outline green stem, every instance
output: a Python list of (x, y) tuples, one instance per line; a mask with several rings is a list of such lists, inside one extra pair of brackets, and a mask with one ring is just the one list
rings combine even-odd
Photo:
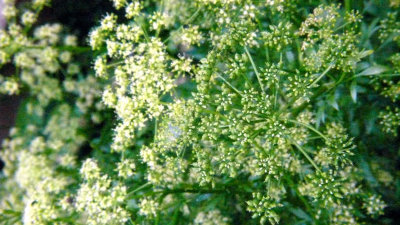
[(280, 88), (279, 89), (281, 77), (279, 76), (278, 84), (277, 82), (275, 86), (274, 102), (274, 109), (276, 109), (278, 97), (278, 93)]
[(348, 12), (352, 11), (351, 10), (351, 0), (345, 0), (345, 10)]
[(239, 90), (237, 89), (232, 85), (224, 78), (222, 76), (218, 75), (219, 78), (233, 90), (242, 97), (243, 97)]
[[(184, 25), (189, 24), (196, 18), (201, 10), (201, 8), (198, 8), (195, 12), (186, 22), (186, 23), (181, 25), (177, 30), (177, 32), (181, 31), (183, 29)], [(171, 39), (171, 36), (170, 36), (164, 40), (163, 43), (165, 43)]]
[(157, 117), (155, 120), (155, 125), (154, 130), (155, 128), (154, 135), (154, 141), (156, 139), (157, 135), (158, 124), (157, 123)]
[(44, 49), (48, 47), (63, 51), (68, 51), (76, 53), (81, 53), (90, 52), (92, 51), (91, 47), (79, 46), (23, 46), (19, 49)]
[(91, 47), (77, 46), (55, 46), (56, 49), (65, 51), (69, 51), (77, 53), (91, 52), (92, 51)]
[(188, 193), (207, 194), (211, 194), (226, 193), (230, 193), (230, 190), (224, 189), (201, 189), (183, 188), (179, 188), (177, 189), (167, 189), (160, 191), (155, 191), (151, 193), (151, 195), (158, 194), (171, 194)]
[(313, 131), (320, 136), (325, 140), (326, 140), (327, 142), (328, 138), (316, 129), (313, 127), (307, 124), (293, 120), (286, 120), (288, 121), (295, 124), (303, 126)]
[(147, 42), (150, 42), (150, 39), (148, 34), (145, 28), (141, 23), (140, 26), (144, 34), (144, 36)]
[(296, 40), (296, 46), (298, 54), (298, 57), (299, 65), (303, 65), (303, 58), (301, 46), (300, 42), (297, 38)]
[(107, 65), (105, 66), (108, 68), (114, 67), (115, 66), (120, 65), (124, 63), (124, 59), (120, 59), (122, 60), (118, 60)]
[(295, 185), (293, 181), (289, 178), (286, 178), (287, 181), (292, 188), (296, 193), (297, 195), (303, 203), (307, 209), (307, 210), (311, 215), (313, 219), (314, 219), (315, 216), (312, 214), (311, 214), (312, 212), (312, 208), (310, 204), (308, 202), (300, 193), (298, 189)]
[(303, 148), (295, 142), (296, 141), (291, 140), (291, 143), (299, 149), (300, 151), (307, 159), (313, 166), (318, 172), (322, 172), (321, 171), (314, 161), (313, 160)]
[(336, 32), (343, 28), (349, 24), (353, 23), (351, 22), (347, 22), (343, 24), (335, 29), (334, 32)]
[(327, 88), (320, 88), (317, 93), (312, 96), (309, 103), (308, 101), (307, 103), (307, 101), (303, 103), (299, 106), (293, 109), (292, 114), (294, 117), (298, 117), (296, 116), (305, 109), (310, 103), (310, 102), (314, 102), (314, 100), (324, 93), (326, 90), (330, 90)]
[(262, 91), (263, 94), (265, 90), (264, 87), (264, 86), (261, 81), (260, 75), (257, 69), (253, 59), (248, 50), (247, 46), (244, 47), (244, 48), (247, 55), (250, 61), (254, 71), (256, 75), (260, 86)]
[(129, 196), (141, 190), (143, 190), (143, 189), (152, 185), (151, 183), (146, 183), (140, 186), (134, 190), (128, 193), (127, 192), (127, 196)]
[(206, 108), (201, 108), (201, 112), (202, 111), (206, 113), (210, 113), (215, 115), (220, 116), (225, 120), (228, 120), (228, 118), (224, 115), (216, 111), (211, 110)]
[(308, 86), (311, 87), (313, 86), (328, 73), (332, 67), (333, 67), (334, 63), (331, 63), (327, 69), (316, 79)]
[(270, 62), (270, 59), (269, 50), (267, 46), (265, 47), (266, 57), (267, 62)]

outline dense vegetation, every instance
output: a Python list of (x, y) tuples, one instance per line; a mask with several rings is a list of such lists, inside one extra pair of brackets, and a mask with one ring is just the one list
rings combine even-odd
[[(4, 165), (0, 177), (0, 224), (204, 224), (397, 224), (400, 209), (399, 139), (400, 113), (400, 0), (335, 1), (331, 0), (113, 0), (107, 12), (100, 11), (110, 4), (93, 1), (96, 6), (80, 25), (75, 16), (80, 6), (68, 6), (48, 0), (22, 1), (4, 0), (3, 16), (7, 19), (7, 28), (0, 31), (0, 92), (5, 95), (21, 95), (23, 99), (15, 126), (10, 132), (10, 138), (4, 141), (0, 153)], [(97, 20), (94, 27), (89, 29), (90, 21)]]

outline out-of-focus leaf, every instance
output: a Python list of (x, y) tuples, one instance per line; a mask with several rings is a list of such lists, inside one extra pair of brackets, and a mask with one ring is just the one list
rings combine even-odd
[(373, 50), (365, 50), (359, 53), (359, 58), (363, 58), (368, 56), (372, 54), (373, 52)]
[(325, 108), (324, 104), (321, 104), (318, 108), (317, 114), (316, 117), (316, 121), (317, 119), (316, 124), (318, 128), (320, 124), (325, 122)]
[(364, 158), (360, 157), (358, 161), (359, 161), (361, 169), (362, 169), (364, 176), (366, 180), (367, 181), (372, 185), (374, 186), (378, 184), (377, 180), (374, 177), (372, 173), (369, 165), (365, 160)]
[(290, 209), (291, 212), (299, 218), (304, 220), (307, 221), (311, 221), (311, 217), (305, 212), (302, 209), (298, 208), (293, 208), (295, 209)]
[(333, 95), (331, 96), (327, 99), (329, 104), (334, 108), (337, 110), (339, 110), (339, 107), (337, 102), (335, 98), (335, 95)]
[(357, 87), (356, 83), (357, 85), (356, 81), (353, 81), (351, 84), (350, 88), (350, 92), (353, 102), (357, 102)]
[(355, 76), (363, 76), (378, 75), (383, 73), (387, 71), (388, 69), (387, 67), (379, 65), (374, 65), (376, 66), (372, 66), (366, 69), (360, 73)]

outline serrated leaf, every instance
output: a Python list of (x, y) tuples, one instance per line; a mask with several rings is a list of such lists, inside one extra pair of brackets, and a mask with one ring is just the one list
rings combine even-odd
[(387, 71), (388, 69), (389, 68), (379, 65), (374, 65), (376, 66), (372, 66), (368, 68), (361, 72), (362, 73), (357, 74), (357, 76), (362, 76), (377, 75), (381, 74)]
[(357, 86), (355, 81), (353, 81), (350, 86), (350, 91), (351, 97), (354, 103), (358, 102), (357, 101)]

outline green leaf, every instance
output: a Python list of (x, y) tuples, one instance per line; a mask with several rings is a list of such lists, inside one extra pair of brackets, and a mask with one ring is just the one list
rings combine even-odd
[(316, 119), (317, 120), (316, 123), (317, 127), (322, 123), (326, 122), (325, 121), (326, 116), (325, 113), (325, 106), (324, 104), (320, 104), (318, 108)]
[(328, 98), (328, 102), (331, 106), (337, 110), (339, 110), (339, 107), (337, 102), (335, 98), (335, 95), (333, 95)]
[(355, 76), (363, 76), (378, 75), (383, 73), (387, 71), (388, 69), (387, 67), (379, 65), (374, 65), (376, 66), (372, 66), (366, 69), (360, 73)]
[(291, 212), (297, 216), (297, 217), (306, 221), (311, 221), (311, 217), (305, 212), (302, 209), (298, 208), (293, 208), (295, 209), (290, 209)]
[(350, 89), (350, 93), (353, 101), (355, 104), (357, 101), (357, 87), (356, 83), (357, 84), (355, 80), (351, 83)]
[(368, 56), (372, 54), (373, 54), (373, 50), (365, 50), (359, 53), (359, 57), (360, 59)]
[(378, 182), (373, 175), (369, 165), (367, 161), (361, 156), (362, 157), (359, 157), (357, 161), (358, 161), (363, 172), (364, 176), (364, 177), (369, 184), (373, 186), (375, 186), (379, 183)]

